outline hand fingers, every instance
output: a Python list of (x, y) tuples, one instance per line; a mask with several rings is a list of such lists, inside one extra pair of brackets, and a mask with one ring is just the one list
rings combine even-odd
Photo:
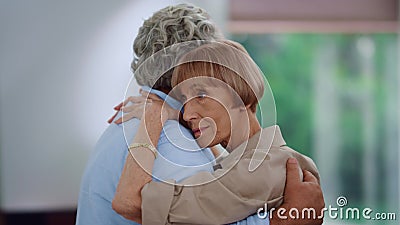
[(296, 184), (301, 182), (300, 170), (298, 164), (297, 160), (294, 158), (290, 158), (287, 160), (286, 167), (286, 185), (289, 186), (293, 184)]
[[(137, 105), (132, 106), (124, 107), (122, 109), (124, 113), (123, 113), (122, 117), (115, 121), (116, 124), (120, 124), (127, 121), (131, 120), (132, 118), (136, 118), (141, 119), (143, 115), (144, 111), (144, 103), (143, 105), (135, 106)], [(124, 112), (125, 110), (126, 112), (126, 113)]]
[(122, 117), (121, 117), (114, 122), (116, 124), (121, 124), (122, 122)]
[(123, 106), (129, 105), (128, 104), (129, 102), (134, 103), (138, 103), (143, 102), (147, 99), (145, 97), (141, 96), (130, 96), (123, 102)]
[(123, 102), (122, 102), (113, 108), (118, 111), (121, 109), (121, 108), (123, 104)]
[(128, 114), (124, 114), (122, 118), (124, 122), (131, 120), (133, 118), (135, 118), (135, 114), (133, 113), (126, 113)]
[(139, 106), (137, 105), (128, 105), (130, 106), (125, 106), (121, 108), (122, 112), (127, 113), (132, 111), (137, 107)]
[(318, 179), (310, 172), (306, 170), (303, 170), (304, 177), (303, 180), (305, 182), (309, 182), (317, 184), (319, 184)]
[(124, 122), (128, 121), (136, 116), (133, 115), (135, 114), (130, 113), (126, 113), (128, 114), (125, 114), (117, 120), (115, 122), (116, 124), (120, 124)]
[(155, 94), (149, 93), (151, 94), (148, 94), (147, 98), (153, 100), (155, 100), (158, 101), (156, 100), (161, 101), (163, 100), (158, 96)]
[(132, 98), (130, 97), (126, 98), (123, 102), (123, 106), (127, 105), (130, 101), (129, 102), (129, 98)]
[(138, 109), (142, 109), (147, 106), (148, 106), (153, 102), (151, 101), (153, 100), (149, 99), (144, 101), (139, 101), (131, 105), (127, 106), (123, 106), (121, 109), (124, 113), (128, 113)]
[[(120, 110), (124, 113), (122, 117), (117, 119), (115, 122), (116, 124), (120, 124), (124, 122), (128, 121), (133, 118), (136, 118), (141, 119), (144, 112), (144, 108), (150, 105), (151, 105), (152, 101), (151, 99), (146, 99), (145, 97), (141, 96), (129, 96), (123, 103), (123, 105)], [(134, 103), (129, 105), (128, 104), (129, 102)]]
[(162, 100), (158, 95), (151, 93), (141, 90), (140, 89), (140, 93), (143, 97), (147, 97), (149, 99), (162, 101)]
[[(114, 122), (117, 124), (120, 124), (124, 122), (128, 121), (136, 116), (133, 115), (135, 115), (134, 111), (137, 109), (133, 108), (132, 110), (130, 109), (126, 112), (128, 113), (122, 113), (124, 114)], [(122, 110), (124, 112), (125, 109), (130, 107), (123, 107)]]
[(140, 106), (142, 107), (134, 107), (133, 110), (129, 111), (128, 113), (124, 113), (123, 116), (123, 121), (125, 122), (133, 118), (136, 118), (141, 119), (144, 113), (144, 105)]
[[(118, 114), (118, 111), (107, 121), (109, 124), (112, 123), (112, 122)], [(121, 102), (121, 104), (122, 104), (122, 103)]]

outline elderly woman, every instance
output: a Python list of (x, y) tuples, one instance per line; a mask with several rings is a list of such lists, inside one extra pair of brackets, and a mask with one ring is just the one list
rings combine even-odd
[[(286, 175), (285, 162), (289, 159), (299, 162), (301, 168), (311, 172), (304, 172), (304, 178), (317, 186), (318, 181), (311, 179), (319, 176), (315, 165), (311, 159), (287, 147), (278, 126), (273, 126), (262, 129), (256, 117), (256, 107), (264, 91), (263, 75), (240, 44), (228, 41), (205, 44), (191, 51), (182, 58), (180, 64), (174, 69), (173, 76), (174, 96), (184, 104), (183, 118), (192, 131), (200, 147), (209, 147), (220, 144), (231, 153), (214, 167), (214, 172), (201, 172), (179, 183), (173, 181), (163, 182), (152, 181), (151, 175), (154, 159), (158, 157), (156, 147), (164, 123), (169, 119), (177, 119), (176, 112), (167, 106), (163, 108), (163, 102), (153, 95), (149, 95), (148, 105), (143, 116), (137, 113), (136, 117), (142, 117), (140, 128), (133, 141), (130, 150), (135, 159), (125, 165), (113, 202), (114, 209), (126, 217), (144, 224), (225, 224), (240, 220), (256, 212), (267, 203), (268, 209), (279, 207), (283, 200)], [(258, 162), (259, 167), (249, 171), (253, 162)]]

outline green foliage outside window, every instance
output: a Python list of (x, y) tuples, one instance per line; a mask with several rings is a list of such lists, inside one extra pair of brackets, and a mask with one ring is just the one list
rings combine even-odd
[[(399, 191), (398, 180), (399, 173), (398, 160), (398, 123), (399, 107), (397, 99), (399, 92), (397, 44), (397, 34), (376, 34), (370, 35), (352, 34), (277, 34), (265, 35), (257, 34), (247, 35), (233, 35), (233, 39), (243, 44), (265, 75), (273, 91), (277, 113), (277, 123), (281, 128), (284, 138), (289, 146), (315, 159), (323, 174), (336, 174), (334, 193), (324, 193), (332, 200), (340, 194), (346, 195), (353, 205), (361, 206), (371, 204), (383, 210), (392, 208), (392, 212), (398, 208)], [(335, 152), (332, 159), (335, 164), (334, 168), (325, 168), (325, 164), (319, 164), (318, 157), (323, 159), (325, 153), (314, 143), (324, 135), (325, 140), (331, 140)], [(331, 123), (334, 128), (329, 128), (325, 134), (319, 134), (317, 128), (325, 129), (320, 123), (325, 121)], [(318, 85), (327, 86), (326, 90), (322, 88), (318, 89)]]

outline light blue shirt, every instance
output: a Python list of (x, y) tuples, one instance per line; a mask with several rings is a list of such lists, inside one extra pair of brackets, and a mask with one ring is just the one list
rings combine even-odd
[[(131, 143), (136, 133), (140, 123), (139, 119), (132, 119), (121, 125), (113, 123), (106, 129), (98, 141), (88, 161), (81, 183), (77, 212), (76, 225), (119, 225), (138, 224), (124, 218), (115, 212), (111, 207), (111, 203), (114, 196), (119, 179), (124, 166), (128, 151), (127, 143)], [(158, 156), (155, 161), (153, 169), (153, 180), (175, 179), (178, 182), (201, 171), (207, 171), (212, 172), (215, 159), (210, 149), (201, 149), (194, 139), (190, 131), (182, 126), (176, 121), (168, 120), (165, 124), (161, 133), (157, 148), (158, 152)], [(151, 92), (156, 94), (163, 99), (172, 107), (176, 109), (180, 109), (180, 103), (161, 92), (156, 90), (151, 90)], [(241, 221), (233, 224), (239, 225), (252, 224), (269, 224), (268, 220), (259, 220), (256, 214)], [(116, 118), (117, 119), (122, 115), (121, 111)], [(149, 91), (149, 88), (143, 87), (142, 89)]]

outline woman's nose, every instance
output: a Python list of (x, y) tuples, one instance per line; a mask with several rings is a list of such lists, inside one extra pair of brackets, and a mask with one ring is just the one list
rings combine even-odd
[(184, 108), (183, 119), (187, 122), (189, 122), (197, 118), (198, 116), (199, 115), (195, 112), (193, 104), (190, 102), (193, 102), (189, 100), (189, 101), (185, 103)]

